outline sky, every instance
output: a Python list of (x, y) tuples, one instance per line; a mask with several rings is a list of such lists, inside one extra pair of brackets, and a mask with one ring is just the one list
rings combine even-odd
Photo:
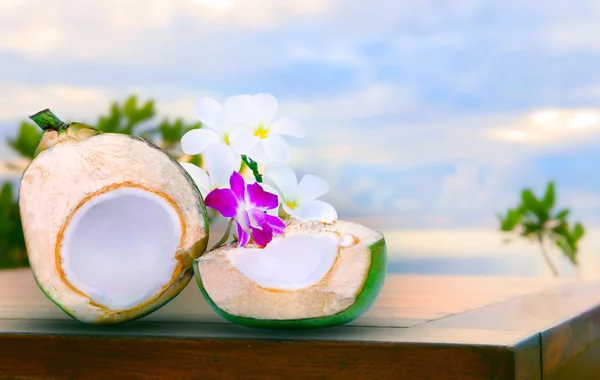
[[(600, 226), (600, 39), (600, 3), (592, 0), (558, 1), (407, 1), (389, 0), (353, 1), (318, 0), (126, 0), (81, 1), (2, 0), (0, 8), (0, 141), (13, 134), (20, 119), (48, 106), (64, 119), (91, 121), (107, 110), (109, 102), (136, 93), (143, 99), (155, 98), (160, 115), (194, 120), (194, 101), (201, 96), (212, 96), (220, 101), (237, 94), (267, 92), (279, 98), (279, 116), (291, 116), (302, 122), (308, 132), (308, 138), (289, 140), (294, 149), (291, 163), (298, 172), (320, 175), (331, 183), (331, 191), (324, 199), (335, 205), (341, 218), (362, 218), (375, 227), (417, 229), (497, 228), (496, 214), (517, 202), (520, 189), (528, 186), (540, 193), (548, 180), (556, 181), (559, 204), (572, 207), (574, 217), (590, 227)], [(0, 158), (14, 157), (5, 145), (0, 145)]]

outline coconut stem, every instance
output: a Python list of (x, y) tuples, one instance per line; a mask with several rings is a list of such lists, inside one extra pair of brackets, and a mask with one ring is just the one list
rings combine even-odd
[(227, 240), (229, 237), (231, 232), (231, 228), (234, 220), (235, 219), (231, 218), (230, 219), (225, 232), (221, 239), (220, 239), (218, 243), (217, 243), (208, 251), (212, 251), (218, 248), (224, 244)]
[(50, 130), (59, 131), (67, 128), (67, 125), (63, 122), (57, 117), (48, 109), (45, 109), (29, 117), (32, 120), (44, 131)]

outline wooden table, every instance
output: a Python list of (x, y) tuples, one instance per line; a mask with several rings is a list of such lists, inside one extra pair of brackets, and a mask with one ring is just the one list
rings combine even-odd
[(311, 331), (269, 331), (248, 329), (224, 322), (208, 308), (193, 282), (172, 302), (157, 312), (139, 321), (116, 327), (99, 327), (87, 326), (71, 320), (45, 298), (34, 282), (29, 270), (0, 271), (0, 377), (53, 378), (88, 378), (111, 379), (123, 378), (166, 379), (218, 378), (351, 379), (600, 379), (600, 282), (581, 282), (562, 280), (476, 277), (389, 276), (383, 291), (375, 306), (363, 317), (347, 326)]

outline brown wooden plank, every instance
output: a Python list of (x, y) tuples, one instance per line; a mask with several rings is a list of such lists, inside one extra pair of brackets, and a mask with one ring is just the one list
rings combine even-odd
[[(593, 291), (599, 285), (556, 280), (414, 276), (389, 276), (381, 295), (372, 309), (352, 324), (329, 329), (306, 331), (270, 331), (249, 329), (226, 323), (210, 310), (193, 282), (170, 304), (142, 320), (120, 326), (106, 327), (89, 326), (71, 320), (41, 293), (28, 270), (0, 272), (0, 372), (11, 376), (88, 377), (120, 376), (146, 378), (163, 377), (176, 366), (176, 358), (188, 354), (174, 378), (214, 377), (220, 374), (239, 378), (266, 377), (290, 377), (290, 373), (306, 378), (341, 377), (364, 378), (517, 379), (540, 379), (542, 374), (542, 350), (540, 334), (553, 321), (564, 321), (595, 302)], [(588, 286), (589, 290), (576, 297), (563, 289), (580, 289)], [(570, 310), (560, 315), (552, 305), (556, 302)], [(78, 362), (71, 368), (53, 363), (65, 364), (66, 356)], [(208, 371), (197, 363), (214, 363)], [(43, 347), (29, 350), (29, 356), (24, 355), (25, 347)], [(162, 348), (166, 353), (163, 359), (157, 354)], [(289, 374), (281, 371), (287, 367), (294, 368)], [(245, 345), (259, 348), (249, 352)], [(138, 367), (152, 368), (145, 372)]]
[[(540, 337), (541, 352), (540, 352), (544, 379), (551, 379), (555, 377), (565, 377), (570, 373), (562, 368), (577, 368), (586, 373), (595, 374), (593, 368), (598, 365), (598, 358), (594, 359), (587, 351), (597, 350), (596, 346), (600, 344), (600, 281), (571, 283), (534, 294), (521, 296), (478, 309), (439, 319), (426, 324), (422, 328), (433, 329), (458, 329), (463, 328), (480, 329), (486, 331), (496, 330), (505, 332), (513, 330), (531, 334), (539, 333)], [(422, 326), (417, 326), (412, 330), (418, 330)], [(590, 379), (600, 379), (591, 375)]]
[(577, 379), (600, 379), (600, 373), (599, 356), (595, 356), (591, 353), (597, 353), (600, 348), (600, 307), (595, 307), (580, 313), (577, 318), (569, 318), (546, 330), (541, 332), (544, 379), (560, 378), (568, 375), (569, 371), (564, 370), (563, 367), (577, 369), (578, 375)]
[(386, 343), (329, 342), (317, 341), (190, 339), (155, 338), (140, 340), (136, 338), (121, 338), (58, 336), (14, 335), (0, 338), (0, 373), (4, 376), (23, 376), (41, 378), (98, 378), (180, 379), (211, 378), (259, 379), (269, 378), (336, 379), (437, 379), (441, 380), (514, 379), (514, 366), (513, 353), (510, 349), (501, 347), (438, 346), (411, 344), (401, 345)]

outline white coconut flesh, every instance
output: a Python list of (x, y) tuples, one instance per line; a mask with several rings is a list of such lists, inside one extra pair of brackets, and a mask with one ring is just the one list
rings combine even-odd
[(198, 268), (203, 286), (214, 303), (229, 314), (250, 318), (283, 320), (319, 317), (336, 314), (348, 308), (353, 304), (363, 288), (371, 263), (371, 253), (370, 246), (382, 238), (377, 232), (354, 223), (339, 221), (330, 224), (314, 223), (302, 223), (293, 220), (287, 227), (284, 235), (275, 237), (265, 248), (255, 247), (239, 247), (234, 244), (205, 254), (198, 261)]
[(75, 288), (88, 296), (92, 302), (110, 309), (126, 309), (136, 306), (153, 297), (172, 280), (178, 263), (175, 255), (181, 239), (181, 223), (176, 211), (164, 198), (145, 190), (133, 188), (119, 188), (92, 198), (75, 213), (65, 231), (60, 257), (64, 274), (68, 282)]

